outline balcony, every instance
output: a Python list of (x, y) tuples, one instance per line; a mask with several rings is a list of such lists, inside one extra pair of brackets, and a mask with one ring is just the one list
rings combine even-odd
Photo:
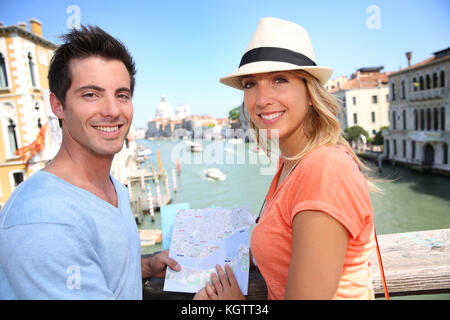
[(441, 88), (424, 89), (426, 90), (414, 92), (410, 92), (408, 95), (409, 100), (412, 101), (430, 100), (435, 99), (444, 98), (448, 96), (447, 88), (443, 87), (439, 87)]

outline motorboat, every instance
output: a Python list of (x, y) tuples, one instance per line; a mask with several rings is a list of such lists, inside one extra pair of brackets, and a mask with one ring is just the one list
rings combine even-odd
[(239, 144), (243, 143), (243, 139), (239, 138), (235, 138), (228, 140), (228, 143), (233, 144)]
[(151, 149), (140, 149), (142, 150), (138, 150), (136, 156), (136, 160), (139, 162), (143, 162), (149, 159), (149, 158), (152, 153)]
[(187, 149), (192, 152), (201, 152), (203, 151), (203, 147), (202, 144), (198, 143), (190, 142), (192, 141), (187, 141)]
[(217, 181), (220, 180), (224, 180), (226, 179), (226, 175), (219, 170), (220, 169), (214, 168), (210, 168), (212, 169), (207, 169), (206, 174), (205, 174), (207, 178)]

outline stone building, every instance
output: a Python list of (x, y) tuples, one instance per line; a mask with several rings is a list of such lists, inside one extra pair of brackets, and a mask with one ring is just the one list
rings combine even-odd
[(411, 52), (407, 53), (408, 63), (407, 67), (389, 75), (390, 101), (389, 113), (390, 121), (390, 128), (385, 132), (384, 153), (386, 158), (422, 170), (428, 169), (437, 172), (450, 174), (449, 154), (450, 134), (450, 102), (448, 77), (450, 72), (450, 47), (434, 53), (432, 57), (418, 63), (411, 65)]
[(365, 129), (372, 138), (381, 127), (389, 125), (388, 110), (389, 103), (388, 98), (388, 76), (389, 72), (381, 72), (383, 66), (378, 67), (373, 67), (361, 68), (351, 75), (350, 80), (345, 76), (341, 76), (328, 82), (325, 87), (340, 101), (342, 106), (342, 111), (338, 116), (342, 130), (357, 125)]
[[(57, 118), (53, 115), (49, 101), (49, 88), (47, 76), (51, 55), (58, 46), (43, 37), (41, 23), (35, 19), (29, 19), (29, 25), (25, 22), (21, 22), (16, 25), (5, 26), (0, 22), (0, 207), (4, 205), (12, 192), (20, 183), (45, 165), (58, 151), (62, 137)], [(25, 154), (29, 157), (26, 161), (16, 155), (16, 151), (27, 145), (30, 151)], [(41, 149), (42, 144), (46, 146)]]

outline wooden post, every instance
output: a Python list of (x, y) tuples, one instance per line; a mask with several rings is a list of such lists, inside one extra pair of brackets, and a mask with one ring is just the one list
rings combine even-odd
[(152, 222), (154, 222), (155, 221), (154, 216), (153, 198), (152, 195), (150, 185), (148, 189), (147, 197), (149, 208), (149, 214), (150, 212)]
[(173, 184), (173, 188), (175, 194), (177, 190), (176, 178), (175, 169), (172, 169), (172, 174)]
[(133, 197), (132, 191), (131, 180), (129, 177), (127, 187), (128, 189), (130, 201), (132, 201)]
[(164, 178), (165, 180), (165, 184), (166, 194), (169, 195), (170, 195), (169, 185), (167, 173)]
[(140, 176), (141, 188), (144, 192), (145, 189), (145, 186), (144, 175), (142, 170), (140, 170)]
[(156, 186), (156, 190), (157, 204), (160, 209), (162, 205), (161, 197), (160, 188), (159, 181), (157, 181)]

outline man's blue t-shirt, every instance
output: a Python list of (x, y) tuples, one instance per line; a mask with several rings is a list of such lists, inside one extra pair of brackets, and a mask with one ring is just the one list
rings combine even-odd
[(38, 171), (15, 190), (0, 213), (0, 299), (142, 299), (141, 254), (140, 241), (136, 224), (130, 208), (127, 189), (112, 177), (118, 200), (117, 208), (84, 189), (75, 186), (46, 171)]

